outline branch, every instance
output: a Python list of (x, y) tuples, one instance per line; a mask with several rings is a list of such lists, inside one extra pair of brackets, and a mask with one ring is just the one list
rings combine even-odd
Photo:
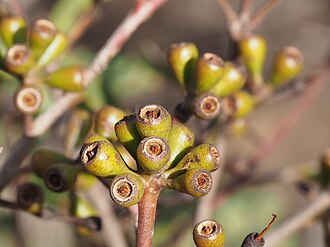
[(230, 24), (238, 19), (238, 16), (236, 12), (228, 2), (228, 0), (218, 0), (218, 3), (220, 6), (225, 15), (227, 22)]
[(12, 14), (16, 16), (21, 16), (25, 18), (26, 18), (26, 12), (24, 8), (20, 2), (19, 0), (4, 0), (5, 3), (8, 7), (11, 13)]
[(327, 211), (330, 207), (330, 195), (329, 191), (325, 191), (320, 194), (320, 196), (305, 209), (292, 217), (285, 222), (278, 226), (276, 230), (272, 231), (269, 235), (264, 238), (266, 243), (265, 247), (269, 247), (278, 246), (278, 244), (284, 240), (290, 235), (304, 228), (308, 224), (314, 221), (322, 214)]
[(268, 0), (265, 4), (258, 9), (251, 19), (250, 24), (250, 26), (251, 30), (257, 28), (259, 25), (269, 13), (272, 10), (279, 4), (280, 0)]
[(301, 118), (305, 112), (312, 103), (317, 97), (321, 91), (327, 77), (330, 72), (330, 61), (328, 61), (322, 65), (310, 76), (305, 80), (306, 88), (296, 100), (295, 104), (291, 108), (284, 116), (273, 133), (268, 137), (252, 155), (249, 159), (248, 163), (253, 165), (260, 163), (264, 159), (269, 156), (269, 154), (275, 150), (275, 146), (276, 148), (290, 132), (299, 123)]
[(152, 239), (154, 232), (154, 228), (156, 211), (157, 205), (158, 197), (161, 191), (161, 187), (158, 185), (156, 180), (151, 179), (148, 185), (145, 189), (144, 194), (142, 198), (138, 204), (138, 221), (137, 238), (136, 247), (152, 247)]
[(89, 202), (94, 206), (102, 220), (102, 235), (108, 247), (127, 247), (124, 234), (121, 228), (120, 222), (118, 220), (113, 209), (108, 192), (102, 184), (97, 183), (94, 187), (84, 194), (83, 196), (86, 197)]
[(39, 139), (23, 136), (11, 147), (9, 155), (6, 158), (3, 164), (2, 163), (2, 168), (0, 172), (0, 191), (7, 185), (18, 170), (19, 167), (26, 157), (37, 144)]

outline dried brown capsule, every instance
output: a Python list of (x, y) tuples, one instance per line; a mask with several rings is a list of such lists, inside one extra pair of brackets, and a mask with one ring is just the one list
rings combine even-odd
[(109, 190), (110, 190), (110, 195), (113, 200), (117, 205), (127, 207), (131, 206), (139, 202), (142, 197), (144, 193), (144, 184), (143, 180), (141, 176), (133, 173), (125, 173), (116, 177), (113, 181)]
[(43, 97), (41, 90), (39, 88), (31, 86), (22, 86), (16, 90), (14, 97), (14, 102), (16, 107), (21, 113), (26, 114), (32, 114), (38, 111), (42, 105)]
[(271, 226), (274, 222), (276, 220), (277, 216), (276, 214), (273, 214), (273, 218), (272, 219), (265, 229), (260, 232), (259, 234), (255, 232), (247, 235), (242, 244), (241, 247), (262, 247), (265, 245), (265, 241), (263, 237), (265, 233), (269, 230)]
[(198, 118), (203, 119), (212, 119), (216, 117), (219, 113), (221, 108), (220, 107), (220, 101), (218, 97), (211, 93), (205, 93), (194, 98), (192, 103), (192, 107), (193, 111)]
[(36, 185), (32, 183), (25, 183), (20, 185), (17, 189), (17, 194), (16, 198), (18, 206), (22, 209), (34, 214), (38, 215), (41, 213), (43, 200), (44, 200), (44, 196), (42, 191), (39, 186)]
[(225, 235), (223, 231), (223, 227), (220, 224), (213, 220), (203, 220), (195, 225), (193, 232), (193, 238), (195, 243), (197, 247), (223, 247), (224, 245)]

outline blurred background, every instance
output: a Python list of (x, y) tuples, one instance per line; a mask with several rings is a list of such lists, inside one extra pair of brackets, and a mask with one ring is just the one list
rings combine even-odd
[[(230, 57), (229, 37), (226, 31), (225, 18), (216, 0), (169, 0), (155, 15), (138, 29), (98, 80), (92, 92), (100, 95), (97, 99), (87, 103), (88, 108), (95, 111), (106, 103), (121, 107), (129, 111), (147, 103), (161, 104), (171, 111), (182, 98), (182, 92), (171, 73), (167, 64), (166, 53), (172, 43), (186, 41), (195, 43), (201, 52), (213, 52), (225, 59)], [(265, 159), (252, 176), (252, 180), (258, 181), (273, 174), (281, 179), (270, 179), (269, 182), (247, 186), (235, 192), (224, 200), (219, 200), (219, 206), (212, 216), (223, 225), (226, 233), (226, 247), (238, 247), (248, 233), (262, 230), (270, 218), (272, 213), (277, 213), (279, 218), (274, 228), (287, 218), (307, 206), (309, 202), (306, 198), (296, 187), (289, 183), (292, 169), (304, 172), (318, 169), (318, 161), (323, 151), (330, 146), (330, 77), (321, 93), (304, 114), (299, 123), (288, 135), (282, 143)], [(268, 75), (272, 57), (278, 49), (288, 45), (297, 46), (305, 56), (305, 68), (302, 77), (314, 71), (330, 54), (330, 0), (282, 0), (280, 4), (268, 15), (256, 32), (265, 36), (268, 43), (268, 59), (265, 73)], [(1, 246), (48, 247), (105, 246), (100, 233), (88, 237), (79, 237), (71, 226), (51, 220), (47, 221), (22, 213), (15, 213), (0, 208), (0, 232)], [(177, 246), (186, 247), (193, 246), (192, 235), (193, 223), (191, 219), (196, 205), (196, 200), (167, 191), (163, 191), (159, 202), (154, 243), (155, 247)], [(281, 118), (294, 103), (295, 95), (274, 97), (248, 117), (248, 121), (253, 130), (242, 137), (227, 137), (224, 157), (226, 161), (237, 160), (245, 157), (258, 146), (258, 142), (271, 133)], [(102, 3), (92, 24), (74, 47), (73, 61), (83, 58), (83, 63), (88, 63), (123, 19), (135, 2), (127, 0), (112, 0)], [(29, 21), (48, 17), (64, 29), (68, 29), (68, 23), (72, 23), (72, 13), (87, 1), (43, 0), (20, 0), (26, 9)], [(16, 123), (20, 116), (9, 116), (8, 89), (4, 90), (2, 85), (2, 113), (0, 126), (1, 142), (5, 149), (2, 158), (21, 133), (21, 125)], [(277, 247), (324, 247), (321, 223), (316, 223), (285, 241)], [(41, 145), (60, 150), (63, 146), (60, 134), (63, 129), (60, 121), (51, 132), (50, 137)], [(134, 227), (123, 209), (115, 208), (129, 239), (134, 239)], [(230, 175), (220, 169), (224, 174), (218, 191), (231, 179)], [(192, 120), (188, 123), (198, 136), (196, 120)], [(52, 199), (61, 204), (61, 198), (54, 194)], [(9, 187), (6, 191), (6, 195), (9, 199), (13, 192)], [(255, 6), (259, 6), (266, 1), (257, 0)], [(240, 1), (231, 1), (236, 8)]]

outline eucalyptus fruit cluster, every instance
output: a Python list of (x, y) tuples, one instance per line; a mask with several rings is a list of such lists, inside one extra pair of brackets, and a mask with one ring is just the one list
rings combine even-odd
[(230, 61), (223, 61), (218, 55), (211, 53), (205, 53), (200, 56), (197, 48), (195, 44), (186, 42), (174, 44), (169, 48), (168, 57), (169, 64), (178, 82), (185, 91), (185, 99), (177, 108), (177, 116), (184, 120), (192, 114), (201, 119), (214, 119), (220, 114), (226, 118), (234, 119), (243, 117), (249, 113), (253, 108), (254, 104), (254, 99), (247, 91), (242, 90), (246, 82), (246, 77), (240, 67), (236, 64)]
[(85, 67), (78, 65), (71, 65), (54, 69), (49, 66), (57, 59), (61, 57), (68, 47), (68, 38), (63, 32), (59, 31), (51, 21), (44, 19), (37, 20), (30, 25), (20, 16), (12, 16), (1, 19), (0, 26), (0, 69), (5, 72), (17, 78), (21, 83), (15, 94), (15, 104), (18, 110), (25, 114), (33, 114), (39, 110), (44, 100), (47, 91), (47, 87), (56, 88), (66, 91), (80, 91), (84, 89), (84, 75)]
[[(104, 108), (96, 115), (94, 133), (87, 138), (81, 150), (80, 161), (88, 171), (97, 176), (111, 179), (111, 184), (109, 189), (111, 197), (116, 204), (127, 207), (136, 204), (141, 200), (145, 189), (151, 181), (155, 182), (163, 188), (167, 188), (182, 192), (197, 197), (206, 195), (212, 187), (212, 179), (210, 173), (218, 169), (221, 161), (220, 155), (216, 147), (210, 144), (201, 144), (194, 147), (194, 135), (184, 124), (172, 118), (166, 109), (160, 105), (152, 104), (143, 107), (135, 114), (125, 116), (119, 121), (114, 124), (111, 119), (112, 111), (117, 112), (116, 116), (120, 116), (118, 109), (110, 107)], [(121, 144), (127, 150), (134, 162), (128, 162), (120, 148)], [(116, 138), (114, 138), (112, 131), (116, 134)]]

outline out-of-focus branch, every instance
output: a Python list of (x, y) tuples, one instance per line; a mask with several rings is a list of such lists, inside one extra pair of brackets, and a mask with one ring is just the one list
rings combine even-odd
[(316, 219), (330, 208), (330, 191), (325, 191), (320, 194), (320, 196), (306, 208), (300, 212), (290, 218), (277, 227), (277, 228), (269, 233), (265, 238), (265, 243), (266, 241), (265, 247), (271, 247), (276, 246), (285, 239), (292, 234), (302, 229), (309, 224), (315, 221)]
[(253, 29), (257, 28), (259, 25), (269, 13), (271, 11), (280, 3), (280, 0), (268, 0), (264, 5), (259, 8), (252, 17), (250, 21), (250, 28)]
[(102, 234), (106, 243), (107, 247), (127, 247), (123, 231), (122, 232), (121, 224), (119, 223), (112, 206), (111, 200), (108, 192), (102, 184), (98, 183), (96, 185), (83, 195), (90, 203), (94, 206), (102, 220)]
[(8, 6), (10, 13), (17, 16), (21, 16), (25, 18), (26, 18), (26, 12), (24, 8), (20, 2), (19, 0), (4, 0), (4, 3)]
[(38, 139), (33, 137), (30, 137), (22, 136), (11, 148), (7, 158), (6, 159), (2, 165), (2, 167), (0, 173), (0, 191), (7, 185), (18, 170), (19, 167), (23, 161), (26, 157), (37, 144), (38, 143)]
[(227, 0), (218, 0), (218, 2), (224, 13), (228, 22), (231, 23), (237, 20), (238, 18), (236, 11), (235, 11)]
[(247, 163), (255, 165), (259, 163), (267, 157), (268, 157), (283, 140), (288, 134), (300, 121), (299, 121), (305, 112), (312, 103), (317, 97), (321, 91), (326, 79), (330, 72), (330, 59), (322, 65), (306, 79), (304, 83), (307, 87), (305, 89), (297, 99), (295, 103), (287, 113), (283, 117), (278, 126), (272, 133), (260, 146), (250, 157)]

